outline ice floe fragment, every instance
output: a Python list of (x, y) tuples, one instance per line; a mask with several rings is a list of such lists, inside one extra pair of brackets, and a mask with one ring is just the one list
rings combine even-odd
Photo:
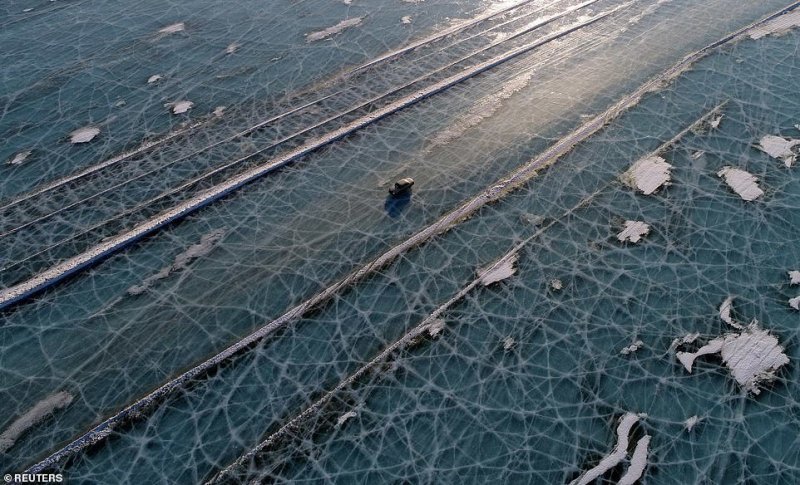
[(673, 167), (662, 158), (657, 156), (653, 156), (638, 160), (628, 171), (624, 173), (622, 178), (624, 182), (630, 186), (639, 190), (645, 195), (649, 195), (655, 192), (658, 188), (667, 183), (670, 179), (670, 169)]
[(8, 162), (8, 164), (13, 165), (20, 165), (31, 155), (32, 151), (28, 150), (28, 151), (19, 152), (12, 157)]
[(692, 416), (684, 421), (684, 427), (687, 431), (691, 431), (698, 423), (700, 420), (699, 416), (694, 415), (696, 416)]
[(147, 81), (148, 84), (152, 84), (157, 82), (163, 79), (163, 76), (159, 74), (154, 74), (149, 77)]
[(313, 32), (306, 34), (306, 42), (312, 42), (322, 40), (339, 33), (346, 29), (360, 25), (363, 20), (363, 17), (357, 17), (344, 20), (335, 25), (322, 30)]
[(639, 421), (640, 416), (629, 412), (622, 417), (616, 431), (617, 435), (617, 443), (613, 451), (607, 455), (594, 467), (580, 475), (571, 485), (587, 485), (617, 465), (626, 457), (629, 440), (630, 431), (634, 424)]
[(516, 271), (515, 265), (518, 259), (518, 256), (515, 252), (514, 254), (507, 256), (490, 266), (479, 271), (479, 277), (483, 285), (487, 286), (491, 284), (508, 278), (514, 275)]
[(796, 159), (796, 153), (792, 150), (796, 146), (800, 146), (800, 140), (792, 139), (786, 139), (778, 136), (768, 135), (761, 138), (759, 142), (759, 148), (772, 157), (783, 161), (786, 167), (791, 167)]
[(96, 127), (84, 127), (78, 129), (74, 131), (70, 134), (70, 139), (71, 143), (76, 144), (87, 143), (94, 139), (100, 132), (100, 129)]
[(637, 340), (630, 345), (624, 348), (620, 351), (620, 354), (624, 355), (628, 355), (639, 350), (644, 345), (642, 340)]
[(644, 236), (648, 234), (650, 229), (649, 225), (641, 221), (629, 221), (631, 220), (625, 222), (625, 228), (617, 235), (617, 239), (621, 242), (627, 241), (635, 243), (639, 242), (642, 238)]
[(181, 32), (185, 30), (185, 22), (179, 22), (167, 26), (159, 30), (158, 33), (167, 35), (176, 33)]
[(629, 467), (618, 482), (618, 485), (632, 485), (638, 481), (641, 477), (647, 464), (648, 449), (651, 438), (649, 435), (645, 435), (638, 441), (632, 454)]
[(412, 17), (408, 16), (403, 16), (401, 19), (401, 23), (404, 24), (410, 24), (412, 21)]
[(181, 100), (183, 101), (178, 101), (171, 104), (173, 114), (183, 114), (187, 112), (194, 106), (193, 102), (186, 100)]
[(719, 177), (724, 178), (726, 184), (744, 200), (749, 201), (755, 200), (764, 194), (763, 190), (758, 186), (758, 181), (756, 177), (746, 171), (728, 166), (724, 166), (717, 174)]
[(338, 417), (336, 425), (337, 428), (341, 427), (345, 422), (357, 416), (357, 412), (355, 411), (349, 411), (345, 413)]
[(677, 352), (677, 358), (691, 374), (694, 361), (700, 356), (719, 353), (734, 378), (745, 390), (757, 395), (761, 392), (759, 386), (774, 379), (776, 370), (790, 361), (775, 336), (760, 328), (755, 321), (739, 334), (728, 334), (714, 339), (695, 352)]
[(769, 21), (759, 25), (750, 30), (749, 34), (752, 39), (757, 40), (769, 35), (777, 35), (782, 34), (796, 27), (800, 26), (800, 9), (779, 16)]
[(73, 396), (69, 392), (61, 391), (50, 396), (40, 401), (24, 414), (11, 423), (8, 427), (0, 436), (0, 453), (4, 453), (13, 446), (17, 439), (23, 435), (28, 430), (46, 418), (57, 410), (67, 407), (73, 400)]
[(793, 270), (788, 272), (788, 276), (790, 280), (790, 284), (792, 285), (796, 285), (800, 284), (800, 270)]
[(800, 310), (800, 296), (796, 296), (798, 297), (791, 298), (788, 302), (790, 307), (791, 307), (796, 310)]

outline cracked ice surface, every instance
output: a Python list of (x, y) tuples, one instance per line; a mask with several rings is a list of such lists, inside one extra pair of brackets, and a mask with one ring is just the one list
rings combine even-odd
[[(800, 113), (796, 100), (797, 38), (793, 33), (730, 45), (648, 96), (530, 181), (331, 298), (235, 358), (148, 409), (104, 442), (63, 467), (72, 481), (203, 483), (409, 330), (520, 241), (535, 235), (520, 251), (513, 278), (476, 290), (442, 315), (448, 330), (423, 337), (354, 383), (241, 474), (246, 481), (507, 482), (568, 483), (596, 465), (614, 447), (617, 420), (629, 409), (645, 411), (649, 442), (634, 429), (629, 444), (640, 444), (608, 478), (641, 473), (646, 483), (792, 483), (798, 480), (797, 433), (797, 312), (788, 311), (786, 271), (797, 267), (798, 178), (755, 147), (763, 133), (790, 133)], [(673, 1), (640, 18), (638, 7), (431, 97), (235, 193), (3, 315), (0, 343), (0, 384), (4, 406), (2, 430), (54, 392), (65, 388), (75, 400), (26, 431), (0, 459), (0, 469), (24, 468), (185, 369), (268, 322), (497, 181), (578, 126), (578, 113), (595, 114), (683, 55), (784, 4)], [(123, 72), (134, 87), (112, 123), (96, 114), (76, 121), (74, 111), (54, 112), (53, 144), (48, 131), (13, 134), (2, 161), (31, 148), (37, 156), (8, 170), (7, 185), (65, 174), (66, 160), (99, 162), (146, 129), (161, 134), (183, 122), (162, 107), (166, 100), (193, 99), (187, 122), (207, 123), (190, 137), (179, 138), (59, 193), (69, 197), (34, 199), (48, 210), (65, 210), (28, 232), (17, 230), (8, 251), (29, 257), (28, 248), (68, 238), (134, 206), (238, 154), (245, 155), (394, 86), (439, 67), (481, 44), (483, 36), (460, 43), (477, 30), (466, 32), (444, 61), (430, 57), (442, 44), (393, 61), (394, 66), (320, 94), (344, 92), (275, 127), (197, 154), (198, 150), (269, 117), (273, 111), (248, 112), (257, 94), (241, 95), (262, 81), (272, 89), (319, 80), (312, 73), (352, 62), (378, 43), (380, 52), (399, 46), (392, 39), (425, 34), (442, 15), (429, 1), (411, 5), (373, 10), (363, 23), (325, 42), (306, 44), (303, 35), (362, 12), (328, 11), (303, 25), (286, 13), (277, 32), (223, 22), (216, 9), (203, 21), (150, 5), (149, 25), (129, 37), (164, 55), (164, 64)], [(735, 311), (766, 321), (790, 360), (758, 397), (742, 398), (725, 365), (699, 361), (688, 376), (668, 350), (675, 335), (719, 335), (718, 304), (731, 293), (737, 295)], [(671, 164), (671, 188), (652, 198), (620, 187), (618, 175), (725, 100), (724, 120), (715, 131), (689, 133), (658, 154)], [(421, 156), (433, 136), (453, 127), (527, 69), (536, 69), (530, 81), (461, 135)], [(741, 163), (771, 191), (759, 204), (742, 204), (715, 175), (727, 163)], [(226, 236), (212, 249), (134, 298), (126, 290), (169, 268), (208, 234), (225, 229)], [(400, 171), (418, 180), (410, 203), (390, 218), (378, 180), (391, 180)], [(610, 230), (626, 220), (645, 221), (658, 228), (643, 245), (620, 245)], [(104, 135), (81, 147), (63, 143), (65, 133), (89, 122), (102, 127)], [(137, 176), (183, 157), (187, 159), (106, 196), (95, 196), (96, 188)], [(48, 250), (22, 275), (81, 250), (83, 242)], [(86, 238), (95, 242), (157, 212), (149, 207)], [(274, 70), (286, 77), (262, 75), (264, 43), (276, 46)], [(112, 104), (119, 96), (104, 92), (113, 79), (100, 75), (89, 92)], [(175, 21), (186, 21), (186, 33), (153, 39), (152, 32)], [(618, 352), (637, 337), (648, 343), (625, 357)], [(687, 434), (683, 425), (689, 416), (703, 416), (702, 424)], [(550, 34), (575, 22), (575, 15), (544, 29)], [(223, 118), (205, 118), (220, 105), (230, 106)], [(165, 73), (162, 82), (141, 86), (153, 72)], [(620, 4), (604, 1), (594, 6), (594, 14)], [(358, 416), (336, 428), (337, 420), (357, 409)], [(223, 55), (233, 41), (242, 44), (234, 56)], [(127, 61), (99, 46), (111, 63)], [(397, 19), (413, 13), (414, 23), (403, 27)], [(74, 88), (67, 82), (55, 90), (63, 97)], [(527, 17), (508, 27), (511, 32), (532, 21)], [(73, 209), (64, 208), (82, 197), (94, 197)], [(296, 104), (314, 101), (320, 93), (311, 93)], [(270, 158), (273, 150), (244, 163)]]

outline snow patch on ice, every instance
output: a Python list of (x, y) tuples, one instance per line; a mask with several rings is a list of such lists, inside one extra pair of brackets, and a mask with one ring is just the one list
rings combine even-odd
[(726, 184), (744, 200), (749, 201), (755, 200), (764, 194), (763, 190), (758, 185), (758, 181), (756, 177), (746, 171), (728, 166), (724, 166), (717, 174), (719, 177), (724, 178)]
[(364, 17), (357, 17), (355, 18), (347, 19), (340, 22), (335, 25), (322, 30), (313, 32), (306, 34), (306, 42), (312, 42), (322, 40), (339, 33), (346, 29), (360, 25)]
[(791, 298), (788, 302), (789, 306), (796, 310), (800, 310), (800, 296), (798, 296), (794, 298)]
[(650, 195), (670, 180), (670, 170), (672, 166), (659, 156), (652, 156), (637, 161), (628, 171), (623, 174), (622, 179), (626, 184), (641, 191), (644, 195)]
[(412, 22), (412, 17), (410, 16), (403, 16), (401, 19), (401, 23), (404, 24), (411, 24)]
[(770, 35), (779, 35), (785, 33), (794, 28), (800, 26), (800, 10), (794, 10), (755, 27), (751, 29), (749, 34), (752, 39), (757, 40)]
[(563, 282), (559, 279), (557, 278), (553, 278), (549, 283), (551, 289), (555, 291), (558, 291), (564, 288)]
[(345, 422), (357, 416), (358, 415), (356, 411), (349, 411), (345, 413), (338, 417), (336, 425), (337, 428), (341, 427)]
[(744, 327), (734, 321), (731, 314), (732, 310), (732, 304), (734, 297), (732, 296), (728, 296), (719, 307), (719, 316), (722, 321), (734, 327), (740, 329)]
[(507, 351), (508, 351), (514, 348), (516, 344), (516, 342), (512, 337), (508, 336), (503, 341), (503, 349)]
[(173, 274), (186, 268), (195, 259), (205, 256), (211, 252), (224, 235), (224, 230), (217, 230), (202, 236), (200, 242), (191, 246), (185, 251), (177, 255), (172, 264), (160, 270), (160, 271), (144, 280), (141, 285), (135, 285), (128, 289), (128, 294), (133, 295), (138, 295), (143, 293), (152, 286), (152, 284)]
[(149, 77), (147, 81), (148, 84), (152, 84), (157, 82), (163, 79), (163, 76), (159, 74), (154, 74)]
[(167, 26), (163, 28), (158, 31), (159, 34), (167, 35), (181, 32), (185, 30), (185, 22), (179, 22)]
[(32, 151), (28, 150), (28, 151), (19, 152), (12, 157), (8, 162), (8, 164), (13, 165), (20, 165), (31, 155)]
[(240, 48), (240, 44), (236, 43), (230, 43), (226, 48), (226, 54), (233, 54)]
[(217, 117), (221, 117), (223, 116), (226, 109), (226, 106), (218, 106), (213, 110), (212, 114)]
[(651, 438), (649, 435), (645, 435), (638, 441), (636, 445), (630, 461), (630, 465), (625, 474), (618, 480), (618, 485), (632, 485), (641, 478), (646, 467), (647, 463), (648, 449)]
[(794, 139), (786, 139), (778, 136), (768, 135), (761, 138), (759, 142), (759, 148), (772, 157), (783, 161), (786, 167), (791, 167), (796, 159), (796, 155), (792, 149), (796, 146), (800, 146), (800, 140)]
[(87, 143), (94, 139), (100, 132), (100, 129), (96, 127), (90, 127), (86, 127), (80, 128), (74, 131), (70, 135), (70, 139), (71, 143), (76, 144)]
[(194, 106), (193, 102), (187, 100), (183, 100), (172, 103), (168, 105), (172, 108), (172, 114), (183, 114), (187, 112)]
[(639, 242), (642, 238), (644, 236), (648, 234), (650, 230), (650, 226), (642, 221), (631, 221), (629, 220), (625, 222), (625, 228), (617, 235), (617, 239), (621, 242), (628, 241), (634, 243)]
[(516, 272), (515, 265), (518, 259), (518, 255), (516, 253), (505, 257), (496, 263), (479, 271), (479, 277), (483, 285), (487, 286), (493, 283), (498, 282), (513, 276)]
[(5, 431), (0, 435), (0, 453), (4, 453), (14, 445), (18, 438), (31, 428), (39, 423), (57, 410), (67, 407), (74, 399), (73, 395), (66, 391), (61, 391), (50, 396), (40, 401), (24, 414), (11, 423)]
[(689, 418), (684, 421), (684, 427), (687, 431), (691, 431), (699, 422), (701, 419), (697, 416), (696, 415)]
[(800, 270), (793, 270), (788, 272), (788, 276), (790, 280), (790, 284), (792, 285), (796, 285), (800, 284)]
[(604, 473), (618, 465), (627, 455), (627, 451), (630, 431), (634, 424), (639, 421), (640, 415), (628, 412), (622, 418), (617, 428), (617, 443), (613, 451), (602, 459), (597, 465), (584, 473), (571, 483), (571, 485), (587, 485), (604, 474)]
[(428, 332), (431, 337), (436, 337), (441, 334), (441, 333), (445, 328), (446, 322), (442, 319), (436, 319), (432, 322), (431, 322), (428, 328)]
[(620, 354), (624, 355), (628, 355), (639, 350), (639, 349), (643, 347), (643, 341), (639, 340), (637, 340), (630, 345), (624, 348), (620, 351)]

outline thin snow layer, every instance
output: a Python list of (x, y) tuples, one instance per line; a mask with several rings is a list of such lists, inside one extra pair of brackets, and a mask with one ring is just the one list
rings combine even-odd
[(796, 296), (798, 297), (791, 298), (788, 302), (790, 307), (794, 308), (796, 310), (800, 310), (800, 296)]
[(186, 100), (181, 100), (183, 101), (178, 101), (172, 104), (172, 110), (173, 114), (183, 114), (187, 112), (194, 106), (193, 102)]
[(514, 275), (516, 271), (515, 265), (518, 259), (518, 255), (515, 253), (506, 257), (493, 265), (479, 271), (479, 276), (481, 283), (485, 286), (508, 278)]
[(23, 435), (28, 430), (43, 420), (57, 410), (67, 407), (73, 400), (73, 396), (69, 392), (61, 391), (50, 396), (42, 400), (36, 404), (30, 410), (10, 424), (10, 425), (0, 436), (0, 453), (4, 453), (13, 446), (17, 439)]
[(174, 261), (171, 265), (161, 269), (160, 271), (144, 280), (141, 285), (137, 285), (128, 289), (129, 295), (138, 295), (143, 293), (157, 281), (166, 278), (172, 274), (186, 268), (194, 260), (209, 254), (223, 237), (225, 231), (219, 230), (207, 234), (202, 236), (200, 242), (191, 246), (185, 251), (177, 255)]
[(756, 40), (764, 37), (768, 35), (777, 35), (782, 34), (796, 27), (800, 26), (800, 10), (795, 10), (757, 26), (750, 30), (750, 37)]
[(791, 167), (796, 159), (796, 155), (792, 149), (796, 146), (800, 146), (800, 140), (794, 139), (786, 139), (778, 136), (770, 135), (762, 137), (759, 143), (759, 148), (772, 157), (783, 161), (786, 167)]
[(775, 337), (753, 323), (740, 334), (728, 334), (712, 340), (695, 352), (677, 352), (677, 358), (691, 374), (694, 361), (700, 356), (719, 353), (735, 379), (744, 389), (755, 394), (760, 394), (759, 386), (774, 379), (776, 370), (789, 362), (783, 348)]
[(758, 186), (758, 181), (756, 177), (746, 171), (728, 166), (724, 166), (716, 175), (724, 179), (728, 186), (744, 200), (749, 201), (755, 200), (764, 194), (763, 190)]
[(652, 156), (637, 161), (628, 171), (623, 174), (623, 181), (630, 186), (639, 190), (645, 195), (649, 195), (655, 192), (658, 188), (670, 181), (670, 169), (673, 167), (662, 158), (657, 156)]
[(646, 467), (647, 463), (648, 450), (651, 437), (648, 435), (644, 435), (637, 443), (631, 458), (630, 465), (625, 474), (618, 480), (618, 485), (633, 485), (636, 481), (640, 479)]
[(794, 270), (788, 272), (788, 276), (790, 280), (790, 285), (795, 285), (800, 284), (800, 270)]
[(699, 423), (700, 419), (698, 416), (694, 415), (684, 421), (684, 428), (688, 431), (690, 431)]
[(639, 421), (640, 416), (633, 413), (626, 413), (622, 418), (617, 428), (617, 443), (613, 451), (602, 459), (595, 467), (585, 472), (577, 479), (570, 483), (572, 485), (587, 485), (617, 465), (626, 457), (629, 439), (629, 433), (634, 424)]
[(357, 412), (355, 411), (350, 411), (343, 414), (339, 417), (338, 417), (336, 425), (337, 428), (342, 426), (345, 422), (357, 416)]
[(533, 75), (532, 71), (520, 75), (510, 80), (497, 92), (481, 99), (465, 114), (457, 119), (448, 127), (434, 136), (427, 150), (428, 151), (434, 147), (447, 144), (460, 137), (465, 134), (468, 130), (476, 126), (486, 119), (494, 115), (502, 106), (504, 101), (528, 85)]
[(29, 149), (28, 151), (18, 152), (20, 153), (15, 154), (15, 156), (8, 161), (9, 164), (14, 165), (19, 165), (23, 163), (31, 154), (32, 153)]
[(649, 233), (650, 227), (649, 225), (641, 221), (629, 221), (631, 220), (625, 222), (625, 228), (617, 235), (617, 239), (621, 242), (628, 241), (634, 243), (639, 242), (643, 237)]
[(167, 26), (163, 28), (158, 31), (159, 34), (172, 34), (184, 31), (185, 29), (185, 23), (179, 22)]
[(71, 143), (75, 144), (86, 143), (92, 140), (100, 133), (100, 129), (96, 127), (84, 127), (78, 129), (74, 131), (70, 134), (70, 139)]
[(306, 42), (312, 42), (322, 40), (339, 33), (346, 29), (360, 25), (363, 20), (363, 17), (357, 17), (355, 18), (347, 19), (340, 22), (335, 25), (320, 31), (317, 31), (306, 34)]

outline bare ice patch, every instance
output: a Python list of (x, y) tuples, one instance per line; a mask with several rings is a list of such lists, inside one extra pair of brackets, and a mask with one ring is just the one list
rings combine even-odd
[[(587, 485), (595, 480), (616, 466), (626, 458), (629, 441), (629, 435), (633, 425), (639, 421), (641, 415), (628, 412), (621, 419), (617, 429), (617, 443), (612, 452), (607, 455), (594, 467), (582, 474), (569, 485)], [(625, 482), (632, 484), (641, 476), (646, 465), (647, 449), (651, 438), (645, 434), (637, 443), (631, 463), (623, 478), (633, 481)]]
[(626, 184), (641, 191), (644, 195), (649, 195), (655, 192), (658, 188), (670, 181), (670, 170), (672, 166), (659, 156), (652, 156), (637, 161), (628, 171), (623, 174), (622, 179)]
[(778, 159), (782, 160), (787, 168), (792, 166), (796, 159), (796, 154), (792, 149), (796, 146), (800, 146), (800, 140), (792, 139), (786, 139), (778, 136), (768, 135), (761, 138), (759, 142), (759, 148), (772, 157)]
[(174, 261), (171, 265), (161, 269), (160, 271), (144, 280), (141, 285), (135, 285), (128, 289), (128, 294), (133, 295), (138, 295), (144, 293), (154, 283), (159, 280), (166, 278), (172, 274), (186, 268), (195, 259), (205, 256), (211, 252), (224, 235), (224, 231), (218, 230), (202, 236), (200, 242), (191, 246), (185, 251), (177, 255)]
[(18, 438), (31, 428), (46, 418), (57, 410), (67, 407), (73, 400), (73, 396), (69, 392), (61, 391), (50, 396), (40, 401), (24, 414), (11, 423), (5, 431), (0, 435), (0, 453), (4, 453), (13, 446)]
[(166, 105), (171, 108), (173, 114), (182, 114), (186, 113), (194, 106), (193, 102), (187, 100), (179, 101)]
[(621, 242), (630, 241), (628, 242), (636, 243), (640, 241), (642, 237), (648, 234), (650, 230), (650, 226), (644, 222), (638, 221), (629, 221), (631, 220), (625, 222), (625, 228), (617, 235), (617, 239)]
[(339, 33), (349, 28), (360, 25), (364, 17), (357, 17), (355, 18), (347, 19), (340, 22), (335, 25), (320, 31), (317, 31), (306, 34), (306, 42), (312, 42), (322, 40)]
[(508, 278), (514, 275), (516, 271), (515, 265), (518, 259), (518, 255), (515, 252), (490, 266), (479, 271), (480, 282), (485, 286)]
[(758, 185), (758, 181), (756, 177), (746, 171), (728, 166), (724, 166), (717, 174), (719, 177), (724, 178), (726, 184), (744, 200), (749, 201), (755, 200), (764, 194), (763, 190)]
[(770, 35), (779, 35), (799, 26), (800, 26), (800, 9), (798, 9), (777, 17), (769, 21), (757, 26), (750, 30), (749, 34), (752, 39), (757, 40)]
[(12, 157), (8, 162), (8, 164), (13, 165), (20, 165), (31, 155), (32, 151), (28, 150), (28, 151), (19, 152)]
[(719, 354), (734, 378), (745, 390), (757, 395), (761, 392), (759, 386), (773, 380), (778, 369), (789, 362), (783, 348), (779, 343), (776, 337), (758, 326), (758, 322), (754, 319), (746, 328), (735, 322), (730, 315), (732, 298), (731, 296), (720, 306), (720, 317), (735, 328), (743, 330), (739, 333), (731, 333), (715, 338), (694, 352), (678, 352), (676, 356), (690, 374), (695, 360), (703, 355)]
[(70, 142), (74, 144), (88, 143), (96, 137), (100, 133), (100, 129), (96, 127), (87, 126), (87, 127), (80, 128), (74, 131), (70, 134)]

